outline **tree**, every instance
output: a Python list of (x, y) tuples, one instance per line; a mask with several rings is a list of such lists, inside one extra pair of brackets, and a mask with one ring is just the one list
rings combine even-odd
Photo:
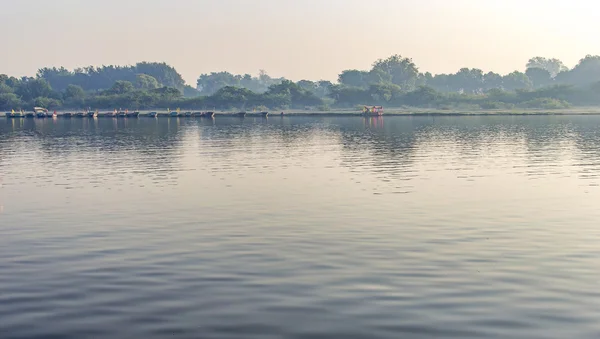
[(353, 69), (351, 70), (345, 70), (340, 73), (338, 77), (338, 82), (343, 85), (351, 87), (364, 87), (368, 86), (368, 82), (364, 80), (366, 79), (368, 73), (360, 70)]
[(527, 89), (532, 87), (532, 83), (525, 73), (515, 71), (506, 75), (502, 78), (503, 86), (506, 90), (510, 90), (513, 91), (517, 89)]
[(448, 83), (450, 88), (456, 91), (463, 91), (469, 93), (475, 93), (480, 91), (483, 87), (484, 82), (484, 78), (483, 71), (479, 69), (462, 68), (456, 74), (449, 76)]
[(198, 78), (197, 83), (197, 88), (199, 92), (205, 95), (211, 95), (215, 93), (220, 89), (227, 86), (233, 86), (238, 87), (240, 83), (241, 77), (232, 74), (228, 72), (213, 72), (209, 74), (203, 74)]
[(136, 76), (135, 87), (139, 89), (149, 90), (150, 89), (155, 89), (159, 87), (161, 87), (160, 86), (156, 78), (146, 74), (137, 74)]
[(368, 90), (356, 87), (349, 87), (341, 85), (333, 85), (330, 89), (330, 97), (335, 100), (336, 104), (344, 106), (351, 106), (359, 104), (369, 104), (373, 102), (373, 99), (370, 94)]
[(531, 81), (533, 85), (533, 87), (538, 88), (548, 86), (552, 84), (553, 79), (551, 73), (545, 69), (534, 67), (536, 68), (528, 68), (525, 73)]
[(168, 101), (177, 99), (181, 98), (182, 94), (178, 89), (169, 87), (161, 87), (163, 88), (158, 88), (151, 91), (153, 93), (157, 95), (164, 101)]
[(5, 110), (9, 110), (21, 108), (22, 104), (21, 100), (20, 100), (16, 94), (12, 93), (1, 93), (0, 96), (0, 109)]
[(181, 90), (183, 90), (185, 83), (181, 75), (175, 69), (175, 68), (163, 62), (162, 63), (152, 62), (140, 62), (131, 70), (137, 74), (142, 73), (154, 77), (160, 85), (175, 88)]
[(405, 97), (405, 101), (408, 105), (415, 106), (421, 106), (434, 104), (439, 97), (439, 94), (433, 88), (425, 86), (421, 86), (414, 91), (406, 93)]
[(561, 72), (556, 78), (557, 82), (571, 84), (584, 87), (588, 86), (600, 79), (600, 56), (587, 55), (587, 56), (580, 60), (578, 64), (571, 70), (566, 72)]
[(313, 93), (302, 88), (294, 82), (288, 80), (284, 80), (279, 84), (271, 85), (268, 90), (266, 94), (281, 95), (289, 95), (291, 100), (291, 105), (299, 107), (306, 106), (316, 106), (322, 104), (322, 100), (314, 95)]
[(83, 107), (85, 98), (85, 93), (83, 89), (79, 86), (75, 85), (68, 85), (63, 94), (63, 98), (65, 102), (68, 106), (75, 107)]
[(13, 93), (14, 91), (14, 89), (13, 88), (9, 86), (4, 83), (0, 82), (0, 94), (9, 93)]
[(374, 102), (383, 103), (388, 103), (401, 97), (403, 92), (400, 86), (393, 84), (388, 83), (386, 84), (374, 84), (370, 85), (369, 90), (370, 95)]
[(540, 56), (529, 59), (526, 66), (527, 69), (534, 68), (540, 68), (545, 70), (549, 72), (552, 78), (556, 77), (559, 73), (569, 70), (563, 63), (563, 62), (558, 59), (554, 58), (545, 58)]
[(500, 74), (492, 72), (487, 72), (483, 77), (483, 86), (485, 90), (497, 89), (501, 89), (503, 86), (503, 78)]
[(380, 70), (389, 75), (391, 82), (404, 88), (405, 89), (409, 89), (414, 88), (415, 82), (419, 72), (416, 66), (410, 58), (405, 58), (399, 55), (394, 55), (384, 59), (378, 59), (373, 65), (372, 70)]
[(52, 90), (51, 86), (49, 84), (45, 79), (25, 78), (19, 85), (16, 90), (16, 94), (20, 96), (24, 101), (29, 101), (35, 98), (42, 97), (47, 97), (51, 94)]
[(134, 87), (132, 83), (128, 81), (118, 80), (113, 85), (110, 89), (105, 92), (108, 94), (123, 94), (128, 93), (134, 91)]

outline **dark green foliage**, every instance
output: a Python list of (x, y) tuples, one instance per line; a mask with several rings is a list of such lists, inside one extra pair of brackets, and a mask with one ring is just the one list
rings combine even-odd
[(154, 63), (142, 62), (132, 66), (109, 66), (95, 67), (91, 66), (70, 71), (63, 67), (59, 68), (43, 68), (37, 71), (37, 78), (45, 79), (55, 90), (62, 91), (70, 84), (78, 85), (87, 91), (95, 91), (109, 88), (113, 85), (115, 81), (128, 81), (132, 83), (136, 83), (139, 74), (147, 75), (155, 79), (159, 83), (156, 87), (161, 86), (165, 86), (183, 89), (185, 82), (179, 73), (172, 67), (164, 63)]
[(216, 72), (201, 75), (197, 82), (198, 89), (186, 85), (178, 71), (164, 63), (139, 63), (134, 66), (117, 66), (87, 67), (70, 71), (64, 68), (44, 68), (39, 70), (36, 78), (18, 78), (0, 74), (0, 110), (21, 109), (30, 110), (34, 105), (51, 109), (90, 107), (100, 109), (128, 108), (133, 109), (165, 108), (200, 109), (237, 109), (242, 110), (290, 108), (328, 110), (330, 106), (350, 108), (364, 105), (411, 106), (447, 109), (457, 108), (506, 109), (515, 108), (557, 109), (577, 105), (600, 105), (600, 56), (586, 56), (570, 71), (559, 60), (538, 57), (530, 59), (525, 73), (517, 71), (504, 75), (473, 68), (463, 68), (453, 74), (441, 74), (421, 73), (411, 59), (394, 55), (375, 62), (370, 70), (346, 70), (340, 73), (338, 85), (327, 81), (302, 80), (295, 82), (281, 78), (272, 78), (263, 70), (255, 77), (248, 74), (236, 75), (226, 72)]

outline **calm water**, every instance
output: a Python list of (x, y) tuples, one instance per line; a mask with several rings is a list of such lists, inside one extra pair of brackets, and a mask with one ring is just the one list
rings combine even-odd
[(600, 116), (539, 116), (535, 117), (387, 117), (383, 119), (286, 117), (243, 119), (218, 117), (213, 121), (188, 119), (0, 120), (0, 338), (165, 338), (599, 338), (600, 328)]

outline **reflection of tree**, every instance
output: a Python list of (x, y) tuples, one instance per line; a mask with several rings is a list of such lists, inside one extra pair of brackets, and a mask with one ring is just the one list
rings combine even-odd
[(27, 143), (27, 148), (31, 150), (32, 144), (45, 157), (50, 160), (58, 166), (64, 166), (78, 157), (89, 155), (105, 163), (119, 162), (119, 167), (138, 168), (142, 166), (154, 164), (160, 159), (163, 166), (174, 161), (177, 146), (181, 141), (179, 119), (123, 119), (101, 118), (97, 119), (79, 118), (69, 119), (10, 119), (6, 124), (2, 124), (2, 129), (0, 135), (4, 142), (14, 142)]
[(343, 152), (340, 165), (348, 167), (352, 170), (360, 172), (367, 171), (382, 177), (400, 177), (410, 171), (417, 140), (416, 130), (414, 125), (415, 121), (409, 118), (388, 118), (379, 117), (375, 118), (353, 119), (344, 119), (339, 121), (341, 130), (340, 141)]
[(574, 136), (573, 138), (574, 144), (577, 150), (573, 155), (580, 177), (586, 179), (594, 179), (596, 185), (600, 184), (600, 132), (598, 129), (598, 117), (591, 117), (581, 116), (576, 118), (573, 128)]
[[(82, 158), (98, 163), (104, 174), (112, 167), (117, 171), (168, 171), (180, 168), (179, 160), (191, 149), (203, 158), (226, 160), (232, 168), (250, 169), (257, 164), (256, 156), (272, 162), (274, 158), (300, 159), (316, 149), (335, 148), (334, 158), (339, 156), (340, 165), (358, 173), (367, 173), (373, 177), (385, 180), (415, 177), (415, 164), (423, 159), (447, 166), (443, 170), (461, 167), (474, 174), (482, 169), (491, 169), (495, 166), (513, 167), (507, 160), (530, 167), (539, 167), (534, 172), (543, 174), (550, 166), (561, 170), (557, 164), (566, 159), (577, 162), (577, 170), (585, 177), (593, 176), (600, 171), (600, 133), (596, 128), (597, 117), (551, 116), (393, 117), (343, 118), (323, 117), (275, 117), (267, 119), (257, 118), (218, 117), (212, 119), (161, 118), (117, 119), (108, 118), (88, 119), (0, 119), (0, 163), (14, 151), (39, 152), (46, 164), (50, 164), (60, 170), (73, 165)], [(198, 140), (198, 151), (190, 147), (193, 138)]]

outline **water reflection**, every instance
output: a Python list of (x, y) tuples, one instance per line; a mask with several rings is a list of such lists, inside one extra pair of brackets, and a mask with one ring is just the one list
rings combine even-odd
[[(0, 141), (5, 145), (0, 152), (0, 159), (4, 159), (8, 151), (33, 146), (47, 158), (64, 161), (75, 153), (88, 152), (100, 154), (103, 161), (125, 162), (124, 167), (133, 167), (132, 160), (146, 168), (159, 159), (164, 164), (178, 161), (184, 148), (197, 139), (200, 147), (212, 157), (229, 158), (253, 152), (261, 152), (272, 145), (274, 149), (284, 149), (292, 154), (317, 142), (324, 147), (340, 145), (341, 149), (340, 164), (355, 171), (367, 170), (382, 177), (398, 177), (402, 174), (410, 176), (414, 161), (421, 156), (444, 158), (450, 150), (459, 156), (459, 160), (466, 168), (483, 154), (512, 151), (514, 156), (522, 156), (526, 167), (538, 167), (538, 174), (558, 164), (566, 157), (578, 156), (578, 161), (588, 163), (581, 167), (582, 176), (593, 178), (598, 165), (599, 152), (597, 146), (600, 138), (594, 124), (596, 117), (484, 117), (403, 117), (331, 118), (281, 117), (266, 119), (261, 117), (198, 119), (174, 118), (152, 119), (143, 118), (135, 119), (0, 119)], [(127, 152), (127, 157), (116, 155)]]
[(598, 173), (600, 161), (600, 117), (343, 117), (261, 117), (217, 117), (213, 120), (180, 118), (16, 120), (0, 120), (0, 272), (0, 330), (12, 337), (129, 337), (159, 338), (169, 335), (194, 338), (243, 337), (324, 337), (387, 338), (410, 337), (561, 338), (598, 336), (598, 241)]

